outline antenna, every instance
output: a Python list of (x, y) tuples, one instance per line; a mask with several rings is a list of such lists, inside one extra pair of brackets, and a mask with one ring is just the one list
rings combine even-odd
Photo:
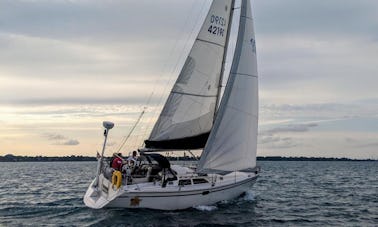
[(114, 123), (109, 121), (104, 121), (103, 123), (103, 127), (107, 129), (108, 130), (112, 129), (114, 127)]
[(105, 127), (104, 135), (105, 137), (102, 151), (101, 155), (98, 159), (97, 172), (95, 181), (96, 182), (92, 185), (97, 188), (98, 186), (98, 182), (99, 176), (101, 172), (101, 167), (104, 154), (107, 140), (108, 132), (108, 131), (114, 127), (114, 123), (109, 121), (104, 121), (103, 124), (104, 129)]

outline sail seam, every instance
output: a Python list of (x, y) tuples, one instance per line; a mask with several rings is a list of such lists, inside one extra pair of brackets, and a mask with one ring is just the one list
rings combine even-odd
[(244, 16), (240, 16), (247, 19), (253, 20), (253, 18), (252, 17)]
[(236, 73), (232, 73), (230, 74), (237, 75), (246, 76), (253, 77), (257, 78), (259, 76), (250, 74)]
[(224, 48), (224, 45), (223, 45), (213, 42), (210, 41), (197, 38), (196, 40), (204, 42), (211, 44), (213, 44), (218, 46)]
[(195, 94), (182, 92), (172, 91), (171, 93), (186, 95), (192, 96), (203, 97), (216, 97), (216, 95), (205, 95)]
[(230, 105), (228, 105), (228, 108), (232, 109), (245, 114), (253, 117), (257, 118), (258, 116), (252, 113), (250, 113), (235, 107)]

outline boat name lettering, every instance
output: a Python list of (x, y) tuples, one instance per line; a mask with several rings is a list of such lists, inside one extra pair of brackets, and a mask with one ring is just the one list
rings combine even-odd
[(224, 29), (220, 27), (214, 25), (210, 25), (209, 29), (208, 27), (208, 32), (210, 32), (210, 33), (218, 36), (222, 36), (223, 38), (224, 34)]
[(226, 19), (223, 17), (215, 15), (211, 15), (210, 20), (210, 25), (208, 29), (208, 32), (214, 35), (221, 36), (223, 37), (225, 32), (225, 30), (224, 28), (226, 24)]
[(219, 25), (223, 27), (226, 25), (226, 21), (225, 18), (219, 16), (213, 15), (212, 15), (210, 19), (211, 24), (214, 24)]

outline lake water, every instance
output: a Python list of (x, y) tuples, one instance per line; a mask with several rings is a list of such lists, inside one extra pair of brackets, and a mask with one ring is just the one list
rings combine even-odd
[(307, 162), (264, 161), (258, 163), (262, 168), (262, 172), (257, 182), (246, 195), (231, 201), (224, 201), (213, 206), (198, 207), (182, 211), (159, 211), (144, 209), (137, 210), (117, 209), (109, 209), (95, 210), (85, 207), (82, 200), (84, 193), (95, 174), (96, 162), (12, 163), (0, 163), (0, 226), (29, 225), (88, 226), (198, 226), (263, 226), (267, 225), (314, 226), (378, 226), (378, 162)]

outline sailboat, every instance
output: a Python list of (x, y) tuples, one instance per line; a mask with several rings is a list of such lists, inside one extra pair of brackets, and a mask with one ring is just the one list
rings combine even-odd
[[(89, 186), (84, 198), (86, 206), (97, 209), (105, 207), (146, 208), (164, 210), (179, 210), (204, 205), (210, 205), (221, 201), (234, 199), (249, 190), (258, 178), (260, 170), (256, 165), (258, 114), (258, 85), (256, 49), (250, 0), (241, 0), (240, 7), (235, 7), (235, 0), (214, 0), (186, 60), (157, 121), (149, 137), (145, 142), (136, 165), (125, 164), (122, 171), (115, 171), (103, 157), (108, 134), (115, 124), (111, 122), (103, 122), (105, 138), (102, 153), (99, 157), (96, 176)], [(196, 167), (188, 167), (171, 164), (168, 159), (158, 152), (162, 151), (193, 150), (204, 149)], [(221, 87), (230, 35), (231, 25), (235, 10), (240, 10), (239, 24), (232, 64), (222, 98)]]

